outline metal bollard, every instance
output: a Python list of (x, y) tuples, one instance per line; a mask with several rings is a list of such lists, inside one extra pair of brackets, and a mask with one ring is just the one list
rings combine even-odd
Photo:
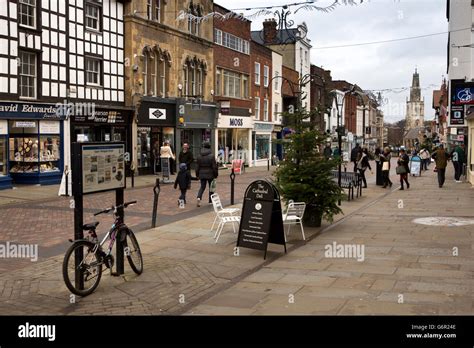
[(64, 172), (65, 174), (65, 196), (69, 196), (68, 190), (69, 182), (69, 176), (68, 178), (69, 172), (68, 167), (66, 164)]
[(155, 185), (153, 189), (154, 193), (153, 209), (152, 216), (152, 228), (156, 227), (157, 211), (159, 194), (160, 192), (160, 179), (158, 178), (157, 177)]
[(231, 205), (234, 205), (234, 195), (235, 177), (234, 169), (232, 166), (232, 170), (230, 175), (231, 183)]
[(267, 160), (267, 171), (270, 171), (270, 157), (268, 157)]
[(135, 166), (133, 163), (130, 168), (131, 170), (131, 174), (132, 188), (134, 188), (134, 178), (135, 170)]

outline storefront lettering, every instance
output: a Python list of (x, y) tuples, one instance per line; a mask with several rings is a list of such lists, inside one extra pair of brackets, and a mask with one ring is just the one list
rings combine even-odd
[(0, 105), (0, 112), (18, 112), (18, 104), (11, 104), (9, 105)]
[(242, 127), (243, 125), (243, 119), (239, 118), (230, 118), (230, 126), (237, 127)]

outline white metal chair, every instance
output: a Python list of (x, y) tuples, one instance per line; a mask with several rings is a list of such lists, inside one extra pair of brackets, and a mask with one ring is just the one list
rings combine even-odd
[(234, 216), (231, 215), (227, 216), (222, 216), (220, 219), (219, 224), (216, 231), (214, 236), (216, 244), (218, 240), (225, 224), (229, 222), (232, 223), (233, 231), (235, 233), (236, 233), (235, 224), (234, 226), (235, 223), (239, 224), (240, 222), (240, 216)]
[(211, 195), (211, 199), (213, 206), (214, 210), (216, 214), (214, 221), (212, 225), (211, 230), (212, 231), (218, 219), (220, 224), (221, 219), (226, 216), (232, 216), (237, 213), (240, 212), (240, 208), (223, 208), (220, 199), (219, 195), (217, 193), (213, 193), (215, 194)]
[(305, 202), (294, 202), (290, 201), (288, 205), (286, 213), (283, 214), (283, 224), (288, 225), (287, 232), (285, 236), (285, 242), (290, 231), (291, 225), (300, 224), (303, 240), (305, 240), (304, 230), (302, 221), (306, 206)]

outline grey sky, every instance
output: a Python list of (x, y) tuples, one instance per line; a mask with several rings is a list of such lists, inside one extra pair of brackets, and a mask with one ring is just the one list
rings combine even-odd
[[(301, 10), (295, 15), (289, 15), (297, 23), (306, 21), (309, 31), (309, 37), (313, 46), (311, 53), (311, 63), (331, 70), (333, 79), (341, 79), (357, 84), (364, 89), (381, 89), (407, 87), (411, 85), (412, 77), (415, 67), (419, 68), (421, 87), (427, 87), (436, 84), (428, 89), (422, 90), (422, 95), (425, 99), (425, 120), (433, 119), (434, 115), (432, 107), (432, 90), (439, 88), (443, 75), (446, 75), (446, 62), (447, 34), (411, 40), (352, 47), (325, 49), (316, 49), (322, 47), (343, 45), (386, 40), (444, 32), (448, 30), (446, 18), (446, 0), (366, 0), (361, 4), (354, 6), (339, 6), (332, 12), (307, 11)], [(398, 93), (383, 93), (388, 103), (383, 109), (385, 113), (385, 120), (389, 122), (397, 121), (405, 116), (405, 101), (409, 91)], [(229, 9), (236, 8), (274, 5), (297, 2), (293, 0), (252, 0), (242, 0), (238, 2), (227, 0), (218, 0), (217, 3)], [(260, 30), (262, 21), (267, 17), (260, 17), (252, 21), (252, 30)], [(322, 7), (331, 4), (332, 0), (320, 0), (315, 3)]]

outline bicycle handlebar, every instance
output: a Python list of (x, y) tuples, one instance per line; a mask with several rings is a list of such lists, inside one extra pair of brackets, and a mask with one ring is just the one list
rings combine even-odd
[(136, 199), (135, 201), (133, 201), (127, 202), (117, 206), (113, 206), (109, 208), (107, 208), (99, 212), (95, 213), (94, 212), (94, 216), (96, 216), (104, 213), (108, 213), (113, 210), (114, 212), (118, 209), (122, 208), (126, 208), (130, 205), (137, 203)]

